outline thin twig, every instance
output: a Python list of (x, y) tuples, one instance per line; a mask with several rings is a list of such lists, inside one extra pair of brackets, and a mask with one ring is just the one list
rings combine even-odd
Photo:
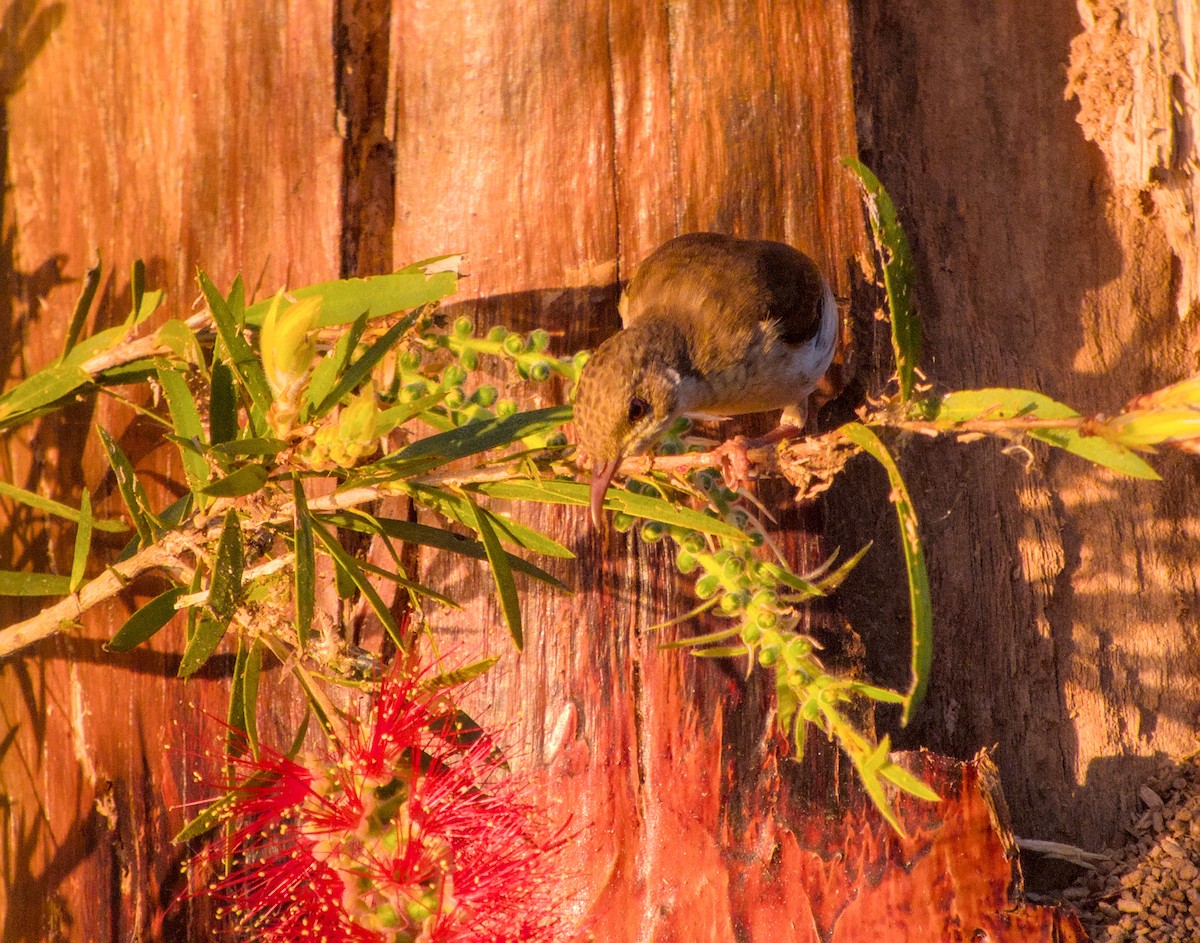
[(161, 542), (148, 547), (126, 560), (109, 567), (74, 594), (42, 610), (38, 615), (0, 631), (0, 660), (78, 623), (83, 614), (96, 605), (118, 594), (136, 577), (153, 570), (164, 570), (182, 580), (190, 576), (190, 569), (178, 558), (187, 548), (186, 538), (180, 532), (166, 534)]

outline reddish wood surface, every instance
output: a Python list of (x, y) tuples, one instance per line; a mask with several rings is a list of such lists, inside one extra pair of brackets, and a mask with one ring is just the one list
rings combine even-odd
[[(917, 300), (926, 334), (925, 369), (939, 386), (1033, 386), (1084, 411), (1114, 412), (1129, 398), (1200, 370), (1200, 320), (1178, 318), (1176, 267), (1147, 194), (1114, 192), (1109, 169), (1076, 120), (1079, 105), (1064, 98), (1072, 40), (1084, 31), (1076, 4), (1024, 2), (975, 6), (884, 1), (854, 5), (854, 53), (864, 157), (890, 189), (914, 243)], [(1025, 837), (1071, 841), (1093, 849), (1117, 837), (1135, 807), (1137, 786), (1154, 770), (1154, 753), (1181, 755), (1194, 750), (1200, 703), (1200, 652), (1195, 643), (1200, 592), (1195, 536), (1200, 530), (1196, 461), (1166, 454), (1155, 460), (1164, 482), (1136, 482), (1097, 471), (1060, 452), (1038, 452), (1030, 464), (987, 443), (933, 446), (915, 442), (903, 465), (924, 525), (936, 613), (936, 656), (929, 702), (917, 722), (916, 741), (958, 756), (995, 743), (1016, 830)], [(903, 678), (909, 656), (890, 642), (903, 632), (907, 601), (897, 580), (893, 521), (862, 516), (867, 494), (882, 494), (882, 481), (864, 472), (847, 478), (829, 505), (829, 522), (843, 546), (878, 538), (872, 558), (841, 596), (865, 639), (876, 677)], [(1103, 83), (1117, 113), (1129, 106), (1115, 78)], [(1109, 53), (1129, 65), (1118, 46)]]
[[(170, 312), (187, 314), (197, 296), (194, 269), (200, 263), (223, 285), (243, 270), (250, 285), (276, 286), (337, 276), (342, 148), (336, 132), (330, 30), (332, 4), (186, 2), (167, 6), (131, 0), (47, 4), (15, 0), (2, 7), (0, 49), (25, 48), (24, 59), (7, 59), (0, 141), (6, 148), (5, 256), (0, 261), (7, 296), (23, 286), (4, 329), (9, 357), (1, 366), (8, 382), (56, 357), (82, 274), (100, 252), (108, 272), (98, 316), (102, 327), (124, 318), (129, 306), (128, 267), (137, 256), (146, 259), (151, 287), (165, 288)], [(225, 658), (210, 677), (184, 684), (174, 679), (182, 635), (170, 630), (150, 649), (115, 658), (99, 647), (130, 610), (127, 601), (102, 612), (82, 635), (62, 636), (0, 666), (0, 726), (16, 732), (0, 758), (4, 802), (0, 900), (4, 940), (123, 940), (156, 938), (164, 907), (178, 889), (178, 852), (168, 841), (186, 815), (179, 806), (198, 797), (179, 750), (197, 750), (214, 736), (200, 709), (223, 713)], [(41, 423), (6, 443), (4, 478), (74, 502), (84, 481), (117, 512), (95, 438), (81, 448), (92, 425), (109, 427), (141, 467), (178, 477), (178, 462), (157, 431), (140, 423), (126, 429), (128, 412), (102, 400), (96, 409), (69, 409), (63, 421)], [(7, 534), (4, 567), (69, 570), (69, 544), (48, 545), (21, 515)], [(5, 622), (38, 603), (4, 603)], [(267, 724), (275, 732), (296, 722), (287, 709)], [(67, 284), (42, 278), (56, 259)], [(181, 940), (186, 930), (174, 925), (166, 935)], [(159, 487), (151, 497), (165, 502), (169, 487)]]
[[(692, 228), (783, 238), (813, 253), (844, 296), (865, 237), (856, 195), (836, 160), (855, 151), (848, 12), (842, 5), (619, 3), (438, 4), (430, 0), (236, 4), (195, 0), (169, 8), (123, 0), (48, 6), (13, 0), (3, 28), (46, 34), (5, 77), (6, 222), (15, 232), (6, 264), (16, 336), (8, 338), (8, 377), (18, 377), (56, 354), (75, 286), (54, 284), (55, 262), (77, 279), (97, 246), (114, 267), (101, 314), (106, 324), (121, 316), (129, 294), (121, 271), (140, 254), (177, 311), (191, 305), (193, 267), (200, 262), (223, 284), (239, 269), (264, 290), (459, 250), (470, 254), (472, 271), (455, 308), (485, 323), (552, 327), (558, 352), (593, 344), (616, 326), (616, 282), (661, 239)], [(483, 569), (427, 559), (425, 576), (464, 603), (462, 612), (433, 614), (445, 647), (505, 654), (478, 692), (477, 712), (507, 726), (522, 765), (545, 782), (547, 798), (579, 831), (569, 850), (576, 913), (596, 940), (775, 940), (810, 907), (820, 927), (832, 914), (815, 877), (810, 815), (839, 799), (837, 754), (814, 743), (805, 767), (793, 765), (772, 730), (769, 691), (733, 667), (662, 652), (644, 627), (691, 605), (665, 552), (633, 537), (588, 535), (581, 513), (527, 508), (521, 514), (577, 550), (580, 563), (550, 566), (578, 589), (571, 598), (529, 588), (525, 654), (512, 653)], [(159, 925), (175, 885), (174, 853), (166, 843), (194, 792), (165, 743), (194, 747), (202, 724), (195, 708), (221, 709), (221, 674), (182, 685), (172, 678), (181, 639), (167, 632), (151, 652), (114, 660), (98, 648), (126, 607), (0, 668), (0, 717), (16, 734), (0, 757), (4, 793), (4, 939), (206, 939), (207, 922)], [(108, 494), (92, 450), (79, 454), (84, 430), (117, 414), (105, 404), (14, 442), (8, 460), (16, 479), (72, 501), (82, 480)], [(64, 566), (61, 549), (36, 531), (9, 528), (4, 566)], [(141, 466), (178, 473), (160, 443), (139, 427), (115, 430)], [(798, 565), (816, 553), (789, 514), (782, 539)], [(294, 718), (286, 705), (265, 721), (263, 735), (282, 743)], [(344, 154), (338, 127), (352, 135)]]

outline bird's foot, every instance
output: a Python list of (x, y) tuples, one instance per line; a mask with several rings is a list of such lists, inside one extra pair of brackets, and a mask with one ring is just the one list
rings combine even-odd
[(799, 435), (802, 429), (785, 423), (763, 436), (753, 439), (748, 439), (742, 435), (735, 436), (718, 446), (713, 452), (717, 466), (721, 471), (727, 487), (734, 491), (749, 487), (752, 477), (753, 463), (749, 456), (749, 450), (763, 448)]

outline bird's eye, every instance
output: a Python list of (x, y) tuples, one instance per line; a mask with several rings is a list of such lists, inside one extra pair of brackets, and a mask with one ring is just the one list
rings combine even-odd
[(640, 397), (636, 396), (631, 399), (628, 414), (628, 420), (630, 424), (636, 424), (648, 414), (649, 410), (649, 405), (647, 401)]

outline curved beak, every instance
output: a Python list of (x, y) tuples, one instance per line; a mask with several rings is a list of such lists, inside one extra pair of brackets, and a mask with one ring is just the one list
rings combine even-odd
[(610, 483), (623, 457), (619, 454), (608, 462), (598, 461), (594, 464), (590, 489), (590, 520), (593, 528), (598, 529), (603, 526), (603, 505), (605, 496)]

